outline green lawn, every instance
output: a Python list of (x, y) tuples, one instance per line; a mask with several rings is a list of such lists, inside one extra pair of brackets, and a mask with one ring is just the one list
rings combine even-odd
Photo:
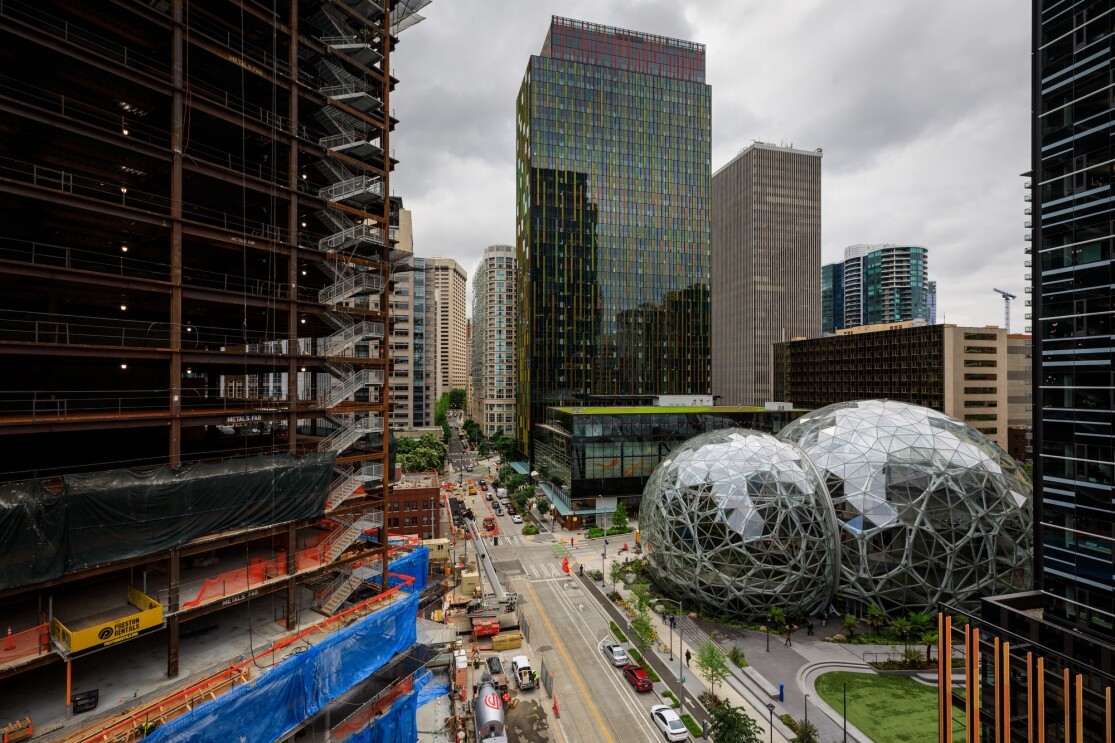
[[(937, 740), (937, 689), (903, 676), (882, 676), (871, 674), (847, 672), (829, 672), (818, 677), (815, 684), (817, 692), (828, 705), (840, 714), (843, 708), (843, 685), (847, 683), (847, 716), (849, 723), (863, 731), (876, 743), (924, 743)], [(954, 736), (955, 740), (963, 740), (963, 711), (953, 709)]]

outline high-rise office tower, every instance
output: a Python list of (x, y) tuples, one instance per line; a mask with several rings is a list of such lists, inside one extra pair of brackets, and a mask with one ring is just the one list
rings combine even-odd
[(1112, 259), (1115, 246), (1111, 128), (1115, 112), (1109, 86), (1115, 67), (1115, 48), (1110, 44), (1115, 1), (1033, 0), (1031, 172), (1026, 174), (1033, 228), (1025, 253), (1033, 255), (1032, 305), (1033, 309), (1033, 457), (1036, 590), (983, 600), (977, 621), (951, 633), (953, 641), (969, 642), (965, 655), (983, 662), (967, 664), (967, 695), (983, 689), (982, 704), (974, 712), (958, 699), (942, 700), (967, 711), (967, 726), (982, 724), (985, 740), (1006, 740), (998, 732), (1008, 726), (1016, 740), (1033, 731), (1035, 740), (1109, 741), (1113, 732), (1112, 695), (1115, 690), (1115, 510), (1115, 411), (1115, 347), (1112, 343)]
[(517, 431), (519, 449), (532, 454), (532, 426), (543, 422), (546, 406), (577, 404), (613, 395), (708, 394), (709, 345), (709, 255), (710, 89), (705, 83), (705, 47), (691, 42), (554, 17), (541, 52), (530, 59), (517, 101), (517, 260), (519, 265), (521, 314), (519, 323)]
[[(390, 55), (416, 3), (341, 3), (307, 0), (255, 4), (225, 1), (90, 3), (73, 0), (21, 1), (4, 6), (0, 23), (0, 213), (0, 299), (1, 479), (8, 481), (0, 514), (0, 543), (0, 591), (9, 625), (40, 614), (44, 586), (49, 586), (58, 621), (79, 621), (96, 612), (75, 597), (84, 587), (125, 597), (141, 572), (149, 610), (166, 613), (167, 676), (178, 674), (180, 625), (247, 600), (265, 601), (293, 627), (306, 583), (319, 585), (384, 548), (351, 541), (312, 564), (293, 559), (309, 538), (320, 540), (328, 529), (373, 533), (386, 546), (381, 514), (386, 497), (387, 428), (389, 208), (392, 133)], [(128, 620), (96, 628), (86, 640), (56, 628), (34, 664), (130, 639), (141, 631)], [(203, 579), (250, 568), (269, 576), (259, 585)], [(184, 575), (204, 552), (213, 573)], [(77, 517), (70, 493), (79, 486), (85, 510)], [(102, 663), (126, 642), (97, 653)], [(331, 489), (336, 464), (344, 474)], [(152, 467), (129, 475), (122, 468)]]
[(807, 151), (755, 142), (712, 175), (712, 393), (727, 405), (761, 405), (772, 399), (772, 343), (799, 337), (817, 337), (821, 331), (821, 150)]
[(470, 364), (473, 386), (469, 401), (471, 417), (479, 423), (484, 434), (490, 437), (497, 429), (507, 435), (514, 435), (515, 424), (516, 372), (516, 341), (518, 306), (515, 248), (509, 245), (494, 245), (486, 248), (483, 259), (473, 275), (473, 302)]
[(859, 244), (846, 247), (843, 264), (827, 264), (821, 270), (829, 272), (835, 284), (838, 266), (842, 267), (843, 327), (850, 328), (859, 326), (912, 321), (923, 321), (933, 325), (936, 313), (936, 283), (928, 280), (928, 253), (924, 247), (883, 244), (876, 245)]
[(454, 259), (433, 256), (424, 260), (426, 277), (425, 284), (427, 321), (426, 334), (427, 351), (426, 366), (433, 365), (433, 403), (453, 389), (465, 389), (467, 385), (468, 351), (468, 339), (467, 274), (461, 265)]
[(822, 335), (830, 335), (845, 327), (844, 312), (844, 267), (842, 263), (822, 265), (821, 286), (822, 322)]

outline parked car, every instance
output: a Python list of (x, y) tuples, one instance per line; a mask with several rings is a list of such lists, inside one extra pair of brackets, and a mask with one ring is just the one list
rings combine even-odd
[(601, 651), (608, 660), (615, 666), (622, 668), (630, 663), (630, 659), (623, 647), (619, 643), (607, 641), (600, 645)]
[(535, 688), (535, 684), (533, 672), (526, 655), (513, 657), (511, 663), (512, 673), (516, 679), (517, 685), (520, 690), (526, 690)]
[(495, 504), (493, 508), (494, 513), (498, 516), (502, 516), (503, 515), (503, 511), (499, 504)]
[(650, 713), (652, 721), (664, 735), (666, 741), (687, 741), (689, 738), (687, 729), (675, 711), (666, 705), (655, 705), (650, 708)]
[(644, 692), (651, 691), (653, 687), (653, 683), (645, 670), (639, 666), (634, 664), (628, 664), (621, 669), (624, 677), (633, 687), (638, 692)]
[(493, 500), (493, 495), (489, 492), (485, 492), (484, 495), (486, 500), (491, 501)]
[(511, 518), (512, 522), (516, 524), (522, 524), (523, 520), (521, 516), (517, 514), (515, 514), (511, 516)]

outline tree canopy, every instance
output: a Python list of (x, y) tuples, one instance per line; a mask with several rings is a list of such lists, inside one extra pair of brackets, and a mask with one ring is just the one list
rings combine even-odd
[(710, 721), (709, 732), (709, 739), (715, 743), (761, 743), (760, 730), (755, 721), (743, 712), (742, 708), (726, 703), (709, 708)]

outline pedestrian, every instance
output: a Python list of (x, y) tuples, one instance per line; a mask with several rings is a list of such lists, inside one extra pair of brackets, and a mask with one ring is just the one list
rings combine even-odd
[(689, 649), (687, 649), (685, 653), (685, 656), (686, 666), (689, 667), (691, 656)]
[(792, 647), (792, 639), (793, 625), (787, 627), (786, 637), (784, 644)]
[(807, 621), (807, 636), (814, 636), (814, 626), (810, 617)]

